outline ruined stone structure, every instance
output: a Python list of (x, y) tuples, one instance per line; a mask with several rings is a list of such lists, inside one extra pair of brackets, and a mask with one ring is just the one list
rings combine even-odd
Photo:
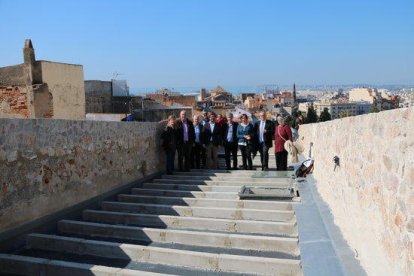
[(32, 42), (27, 39), (23, 50), (24, 56), (24, 63), (22, 64), (0, 68), (0, 117), (7, 118), (44, 118), (67, 119), (85, 119), (85, 98), (83, 74), (83, 66), (46, 61), (36, 60)]

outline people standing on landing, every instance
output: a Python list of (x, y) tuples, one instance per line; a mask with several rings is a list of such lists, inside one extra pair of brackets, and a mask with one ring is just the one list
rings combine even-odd
[(263, 110), (260, 113), (260, 121), (255, 123), (255, 134), (257, 138), (258, 148), (261, 158), (262, 171), (268, 170), (269, 149), (272, 147), (273, 143), (272, 141), (274, 136), (274, 131), (275, 127), (272, 121), (266, 119), (266, 114)]
[(195, 135), (193, 123), (187, 119), (185, 110), (180, 111), (180, 119), (177, 123), (177, 127), (179, 134), (179, 138), (177, 143), (178, 159), (179, 171), (189, 171), (191, 162), (191, 153), (194, 142)]
[(207, 168), (212, 169), (218, 169), (218, 161), (217, 154), (218, 146), (222, 144), (222, 131), (220, 127), (216, 122), (216, 118), (214, 113), (211, 113), (210, 117), (210, 121), (204, 125), (204, 142), (206, 149), (206, 156)]
[(227, 122), (224, 127), (223, 136), (223, 143), (225, 151), (226, 170), (230, 170), (231, 168), (231, 155), (232, 157), (233, 163), (233, 167), (232, 167), (235, 171), (237, 168), (237, 158), (238, 144), (237, 131), (239, 123), (233, 121), (233, 114), (229, 112), (227, 115)]
[(254, 137), (254, 128), (252, 124), (248, 122), (248, 119), (246, 114), (242, 114), (240, 117), (241, 122), (238, 126), (237, 131), (238, 144), (240, 148), (242, 155), (243, 165), (243, 169), (245, 169), (253, 170), (251, 153), (252, 152), (254, 145), (253, 141)]
[(179, 134), (176, 125), (176, 119), (174, 115), (170, 115), (167, 121), (167, 125), (163, 132), (162, 131), (161, 137), (163, 141), (162, 146), (165, 151), (166, 155), (166, 173), (169, 174), (173, 174), (174, 169), (175, 153), (177, 146), (177, 141), (179, 137)]
[(203, 126), (200, 122), (199, 116), (194, 114), (193, 118), (193, 122), (195, 134), (195, 139), (193, 147), (193, 151), (191, 155), (192, 161), (192, 168), (200, 169), (201, 158), (203, 149), (205, 150), (203, 146), (204, 143), (203, 138)]
[(285, 150), (284, 145), (287, 140), (293, 141), (292, 140), (292, 133), (290, 127), (287, 125), (285, 125), (285, 119), (279, 115), (278, 119), (278, 123), (279, 125), (275, 127), (275, 149), (276, 165), (276, 169), (279, 171), (285, 171), (287, 170), (287, 166), (288, 152)]

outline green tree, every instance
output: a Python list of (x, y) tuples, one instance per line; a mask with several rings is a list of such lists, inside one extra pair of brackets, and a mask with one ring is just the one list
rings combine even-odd
[(319, 122), (323, 122), (331, 120), (331, 114), (329, 112), (328, 108), (324, 108), (323, 113), (322, 111), (319, 118)]
[(344, 110), (340, 112), (339, 115), (340, 118), (343, 118), (351, 116), (351, 114), (348, 110)]
[(287, 125), (291, 127), (293, 126), (295, 118), (292, 116), (290, 115), (286, 117), (285, 121), (285, 125)]
[(380, 110), (376, 107), (373, 107), (370, 111), (369, 113), (378, 113), (379, 111)]
[(306, 123), (314, 123), (318, 121), (318, 117), (315, 110), (313, 106), (310, 106), (308, 109), (307, 115), (306, 118)]

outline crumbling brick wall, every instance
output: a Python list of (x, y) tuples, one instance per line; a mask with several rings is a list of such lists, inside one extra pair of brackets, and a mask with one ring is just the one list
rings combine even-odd
[(28, 98), (27, 91), (26, 87), (20, 86), (0, 86), (0, 117), (7, 118), (29, 118), (30, 114), (28, 104)]

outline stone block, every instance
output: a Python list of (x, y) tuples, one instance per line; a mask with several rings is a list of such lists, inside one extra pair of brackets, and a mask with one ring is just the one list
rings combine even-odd
[(7, 160), (9, 163), (17, 161), (18, 156), (18, 152), (15, 150), (12, 151), (7, 154)]

